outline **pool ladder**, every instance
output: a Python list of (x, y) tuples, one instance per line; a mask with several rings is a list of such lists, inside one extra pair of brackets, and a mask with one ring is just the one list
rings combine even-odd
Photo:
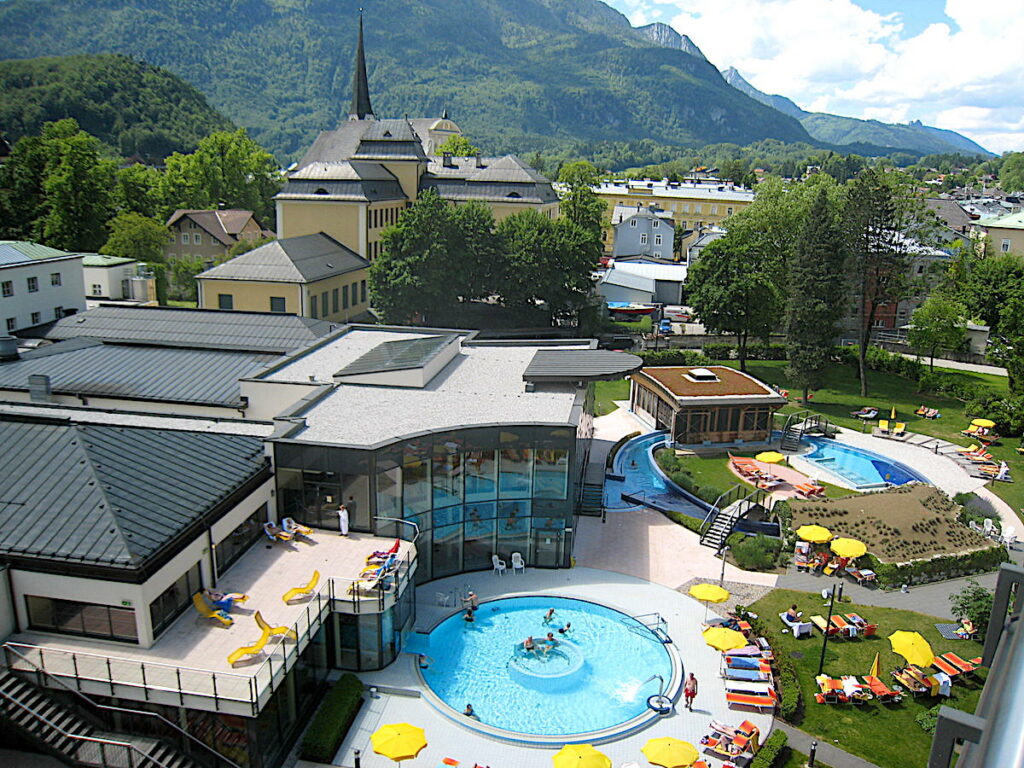
[(631, 628), (629, 629), (642, 636), (646, 636), (646, 634), (640, 632), (633, 622), (642, 626), (652, 634), (663, 644), (669, 644), (673, 642), (667, 631), (667, 621), (657, 612), (643, 614), (632, 615), (627, 619), (621, 621)]

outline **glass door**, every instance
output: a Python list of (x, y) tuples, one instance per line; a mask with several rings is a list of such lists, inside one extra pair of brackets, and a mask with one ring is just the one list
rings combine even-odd
[(562, 564), (564, 529), (542, 528), (534, 530), (534, 555), (533, 562), (536, 567), (558, 567)]

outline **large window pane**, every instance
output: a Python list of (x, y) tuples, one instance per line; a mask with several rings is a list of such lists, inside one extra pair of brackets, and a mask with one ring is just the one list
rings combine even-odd
[(150, 603), (149, 609), (151, 625), (154, 637), (172, 623), (175, 618), (191, 604), (192, 596), (201, 589), (201, 575), (200, 564), (197, 562), (162, 593)]
[(437, 578), (458, 573), (462, 570), (462, 556), (463, 526), (460, 524), (441, 527), (436, 527), (433, 532), (432, 555), (433, 577)]
[(491, 557), (495, 552), (495, 545), (494, 540), (497, 521), (493, 518), (481, 519), (475, 520), (467, 519), (465, 526), (465, 540), (463, 556), (464, 557), (463, 570), (473, 570), (491, 567)]
[(459, 445), (451, 439), (434, 443), (432, 469), (433, 507), (444, 507), (461, 503), (463, 491), (463, 473), (462, 454), (458, 452)]
[(499, 503), (499, 516), (497, 528), (497, 536), (496, 549), (499, 555), (511, 565), (511, 555), (515, 552), (522, 554), (525, 560), (529, 560), (529, 538), (531, 521), (530, 514), (530, 501), (519, 501)]
[(215, 546), (215, 558), (218, 574), (223, 574), (260, 536), (262, 532), (262, 526), (267, 518), (267, 505), (265, 504), (260, 507), (249, 517), (241, 523), (219, 543)]
[(490, 500), (497, 498), (497, 452), (493, 450), (468, 452), (465, 456), (465, 497), (467, 502)]
[(407, 441), (403, 449), (402, 484), (404, 517), (424, 511), (431, 507), (431, 492), (429, 455), (426, 451), (429, 444), (424, 441)]
[(500, 451), (499, 478), (499, 497), (504, 498), (528, 497), (531, 493), (531, 485), (533, 450), (529, 448), (505, 448)]
[(30, 628), (61, 633), (134, 642), (138, 641), (137, 629), (134, 609), (95, 604), (37, 596), (26, 596), (26, 604), (28, 609)]
[(534, 477), (534, 495), (540, 497), (564, 499), (567, 493), (569, 454), (568, 450), (544, 448), (536, 450), (535, 454)]

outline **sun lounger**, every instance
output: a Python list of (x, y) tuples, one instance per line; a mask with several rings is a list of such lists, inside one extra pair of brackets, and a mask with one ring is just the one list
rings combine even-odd
[(755, 681), (735, 679), (726, 679), (724, 685), (725, 689), (729, 692), (743, 693), (759, 695), (767, 695), (769, 691), (774, 691), (772, 683), (765, 681)]
[(290, 589), (282, 595), (282, 600), (287, 604), (294, 600), (311, 596), (319, 581), (320, 575), (318, 570), (314, 570), (310, 580), (304, 585)]
[(825, 488), (821, 486), (810, 483), (800, 483), (793, 486), (798, 494), (806, 498), (814, 498), (824, 496)]
[(775, 657), (770, 649), (764, 649), (756, 645), (749, 645), (739, 649), (729, 651), (728, 653), (730, 658), (739, 657), (745, 657), (757, 659), (771, 660)]
[(874, 571), (867, 569), (849, 568), (846, 569), (846, 573), (855, 579), (858, 583), (862, 584), (868, 582), (874, 582), (878, 578)]
[(770, 671), (749, 669), (736, 668), (727, 666), (723, 671), (723, 675), (726, 679), (752, 682), (757, 681), (770, 681), (772, 676)]
[(982, 666), (983, 662), (983, 657), (979, 656), (980, 657), (975, 657), (969, 660), (972, 665), (976, 667)]
[(267, 522), (262, 525), (266, 536), (272, 541), (290, 542), (294, 538), (294, 534), (284, 530), (278, 526), (275, 522)]
[(285, 531), (294, 535), (300, 535), (308, 538), (312, 533), (312, 529), (309, 527), (299, 523), (292, 518), (287, 517), (282, 520), (282, 524)]
[(850, 412), (851, 417), (868, 420), (873, 419), (877, 416), (879, 412), (877, 408), (871, 407), (864, 407), (857, 411)]
[(977, 664), (967, 661), (963, 659), (953, 652), (947, 652), (936, 659), (940, 659), (956, 668), (960, 674), (970, 674), (974, 672)]
[(830, 623), (834, 626), (838, 628), (840, 633), (845, 637), (854, 637), (857, 635), (858, 629), (857, 625), (846, 621), (841, 615), (832, 615), (830, 618)]
[(234, 624), (234, 619), (226, 611), (219, 609), (214, 609), (210, 607), (201, 592), (198, 592), (193, 595), (193, 602), (194, 606), (203, 618), (213, 619), (225, 626), (230, 627)]
[(889, 424), (889, 420), (880, 420), (878, 427), (879, 431), (884, 434), (888, 434), (890, 431)]
[(940, 656), (938, 656), (933, 659), (932, 666), (953, 678), (961, 674), (961, 670), (951, 663)]
[(868, 688), (880, 703), (897, 703), (901, 701), (902, 697), (901, 693), (890, 688), (879, 678), (874, 676), (865, 676), (863, 679)]
[(941, 417), (941, 413), (936, 409), (930, 408), (926, 414), (925, 413), (925, 418), (930, 419), (936, 419)]
[(779, 614), (781, 620), (791, 631), (795, 639), (805, 635), (809, 637), (813, 634), (813, 625), (809, 622), (800, 621), (799, 619), (793, 620), (789, 617), (787, 612), (783, 612)]
[(994, 460), (991, 454), (986, 452), (981, 452), (977, 453), (964, 454), (968, 459), (974, 463), (985, 464), (994, 464)]
[(903, 436), (906, 431), (906, 424), (901, 422), (897, 422), (893, 428), (892, 432), (892, 436)]
[(759, 710), (764, 709), (773, 710), (777, 704), (778, 698), (776, 693), (773, 690), (763, 695), (755, 695), (727, 692), (726, 695), (727, 703), (731, 706), (742, 706), (755, 708)]
[(965, 448), (957, 448), (957, 452), (964, 454), (973, 454), (978, 452), (982, 450), (980, 446), (972, 443), (969, 447)]
[(923, 404), (915, 411), (915, 415), (925, 417), (929, 409)]
[(831, 623), (827, 624), (825, 618), (819, 615), (815, 615), (810, 617), (809, 621), (823, 633), (827, 632), (830, 636), (834, 636), (840, 633), (840, 628), (834, 624)]
[(930, 686), (925, 685), (924, 683), (916, 679), (905, 670), (894, 670), (891, 674), (894, 679), (914, 696), (930, 692)]
[(978, 437), (980, 428), (974, 425), (970, 425), (969, 427), (959, 433), (965, 436), (974, 438)]
[(762, 476), (760, 480), (756, 484), (759, 489), (771, 491), (783, 484), (782, 480), (776, 477), (766, 477)]
[(754, 670), (764, 672), (771, 672), (771, 667), (769, 663), (760, 659), (748, 657), (737, 657), (729, 655), (725, 657), (725, 667), (734, 669)]

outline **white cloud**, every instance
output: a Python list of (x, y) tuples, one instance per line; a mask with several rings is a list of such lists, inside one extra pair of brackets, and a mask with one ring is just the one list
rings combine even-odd
[(735, 66), (753, 85), (766, 92), (786, 95), (807, 109), (892, 122), (919, 119), (925, 123), (958, 131), (996, 151), (1024, 150), (1024, 56), (1020, 56), (1024, 32), (1024, 3), (1019, 0), (945, 0), (945, 21), (933, 23), (916, 34), (906, 35), (899, 13), (883, 14), (865, 9), (852, 0), (612, 0), (635, 23), (662, 19), (692, 39), (718, 67)]

